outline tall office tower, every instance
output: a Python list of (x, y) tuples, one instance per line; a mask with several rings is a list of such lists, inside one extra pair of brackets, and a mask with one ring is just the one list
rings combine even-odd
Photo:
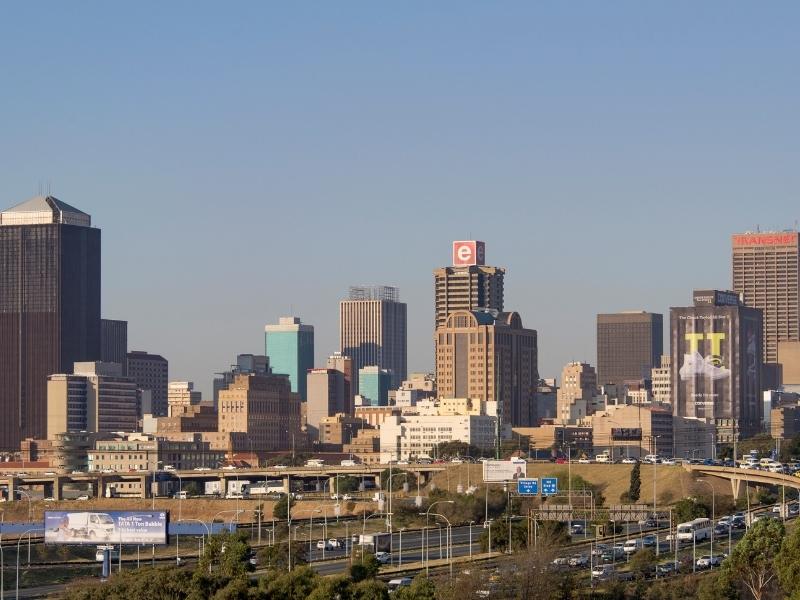
[(339, 370), (328, 368), (323, 369), (310, 369), (307, 374), (307, 386), (308, 398), (306, 404), (306, 415), (307, 429), (312, 439), (319, 440), (320, 424), (324, 418), (338, 414), (352, 416), (354, 409), (349, 393), (349, 385), (345, 380), (345, 374)]
[(743, 296), (744, 305), (762, 310), (764, 328), (763, 357), (764, 363), (778, 363), (778, 342), (800, 340), (800, 296), (798, 292), (798, 277), (800, 273), (800, 262), (798, 258), (799, 232), (738, 233), (732, 236), (733, 291)]
[(670, 308), (671, 333), (672, 407), (674, 416), (701, 419), (716, 426), (718, 442), (727, 443), (756, 434), (760, 429), (762, 414), (761, 380), (763, 349), (762, 310), (742, 305), (737, 294), (729, 291), (694, 290), (692, 307)]
[(503, 310), (505, 269), (485, 265), (485, 243), (478, 241), (454, 241), (452, 251), (452, 267), (445, 267), (434, 270), (435, 286), (435, 328), (443, 326), (448, 315), (457, 310), (493, 309), (499, 311)]
[(663, 351), (663, 318), (661, 314), (638, 311), (597, 315), (597, 376), (599, 384), (622, 384), (626, 382), (637, 382), (650, 378), (652, 369), (658, 366), (660, 357)]
[(101, 345), (100, 360), (103, 362), (111, 362), (121, 364), (123, 368), (123, 374), (126, 366), (127, 344), (127, 331), (128, 325), (127, 321), (105, 319), (101, 319)]
[[(344, 377), (345, 387), (345, 392), (349, 401), (349, 405), (353, 407), (353, 401), (354, 395), (353, 391), (354, 387), (353, 383), (355, 375), (353, 371), (352, 358), (343, 355), (339, 352), (334, 352), (327, 360), (326, 369), (333, 369), (342, 373)], [(348, 415), (353, 414), (350, 411)]]
[(660, 359), (660, 366), (653, 368), (651, 373), (652, 389), (653, 402), (664, 404), (671, 404), (671, 359), (670, 355), (662, 355)]
[(168, 416), (173, 417), (190, 412), (192, 406), (200, 405), (201, 400), (201, 392), (194, 390), (194, 384), (190, 381), (174, 381), (168, 383)]
[[(349, 299), (340, 302), (340, 352), (352, 359), (353, 373), (357, 373), (363, 366), (377, 366), (392, 371), (391, 387), (396, 389), (407, 375), (407, 305), (399, 301), (399, 291), (396, 287), (377, 286), (375, 287), (350, 287)], [(353, 379), (353, 394), (358, 393), (358, 380)]]
[(536, 422), (535, 394), (538, 378), (537, 331), (524, 328), (517, 312), (498, 313), (490, 310), (455, 311), (447, 317), (444, 325), (436, 330), (436, 381), (439, 398), (467, 398), (498, 402), (502, 425), (528, 426)]
[(75, 362), (99, 359), (100, 353), (101, 296), (100, 291), (101, 231), (92, 227), (89, 215), (51, 196), (38, 196), (0, 213), (0, 415), (0, 450), (17, 450), (23, 438), (45, 438), (47, 426), (47, 377), (53, 373), (69, 373)]
[(391, 372), (376, 366), (366, 366), (359, 369), (358, 373), (359, 387), (359, 396), (361, 400), (361, 406), (388, 406), (389, 390), (391, 383)]
[(56, 439), (57, 435), (69, 432), (102, 432), (121, 431), (132, 432), (138, 430), (137, 389), (135, 381), (131, 378), (123, 376), (121, 364), (96, 361), (74, 363), (73, 374), (53, 374), (47, 378), (47, 439)]
[(168, 361), (162, 356), (141, 351), (133, 351), (127, 354), (127, 363), (126, 374), (135, 380), (138, 388), (151, 391), (152, 411), (153, 416), (168, 416)]
[(597, 375), (595, 369), (590, 364), (581, 362), (570, 362), (563, 368), (561, 386), (557, 392), (557, 419), (563, 424), (573, 424), (592, 413), (593, 399), (597, 392)]
[(269, 362), (269, 358), (265, 355), (239, 354), (235, 364), (230, 365), (230, 369), (226, 371), (215, 373), (215, 377), (212, 384), (213, 390), (213, 405), (215, 409), (218, 405), (219, 392), (224, 389), (233, 382), (237, 374), (245, 374), (268, 375), (272, 373)]
[(268, 357), (273, 373), (289, 375), (292, 391), (299, 394), (302, 400), (306, 401), (306, 375), (308, 370), (314, 368), (314, 328), (310, 325), (302, 324), (300, 319), (296, 317), (280, 317), (278, 325), (265, 325), (265, 352)]

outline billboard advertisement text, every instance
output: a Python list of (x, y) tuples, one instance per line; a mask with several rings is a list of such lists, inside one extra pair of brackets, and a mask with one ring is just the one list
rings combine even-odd
[(483, 474), (484, 482), (499, 482), (516, 480), (521, 478), (525, 478), (527, 473), (527, 463), (520, 461), (511, 461), (489, 460), (483, 463)]
[(107, 543), (128, 544), (166, 545), (168, 513), (164, 511), (45, 511), (45, 544), (81, 544), (94, 545)]

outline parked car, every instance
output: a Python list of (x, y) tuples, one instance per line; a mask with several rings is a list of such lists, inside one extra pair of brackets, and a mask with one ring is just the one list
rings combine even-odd
[(728, 535), (730, 529), (728, 524), (723, 523), (717, 523), (714, 528), (714, 536), (723, 536)]
[(661, 462), (662, 465), (673, 466), (677, 465), (676, 461), (672, 458), (663, 458)]

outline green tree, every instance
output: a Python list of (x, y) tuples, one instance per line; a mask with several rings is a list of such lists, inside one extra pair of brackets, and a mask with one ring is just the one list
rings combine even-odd
[[(682, 580), (695, 580), (697, 584), (696, 595), (697, 600), (739, 600), (739, 595), (729, 576), (729, 572), (724, 569), (721, 571), (717, 571), (706, 574), (699, 578), (692, 578), (686, 577)], [(682, 596), (682, 598), (692, 596)]]
[[(283, 571), (288, 571), (289, 563), (289, 554), (288, 541), (284, 541), (274, 545), (261, 548), (258, 552), (258, 563), (261, 567), (265, 567), (272, 570)], [(308, 559), (308, 544), (300, 541), (295, 541), (291, 543), (291, 564), (293, 567), (307, 564)]]
[[(488, 551), (489, 547), (489, 532), (491, 532), (491, 549), (493, 552), (500, 551), (506, 552), (509, 547), (509, 528), (507, 519), (493, 521), (491, 528), (486, 528), (480, 538), (481, 547), (484, 552)], [(527, 520), (511, 522), (511, 551), (517, 551), (527, 547), (528, 539)]]
[(410, 489), (415, 487), (417, 483), (415, 474), (404, 470), (395, 468), (389, 469), (387, 468), (382, 471), (380, 475), (381, 489), (388, 491), (390, 475), (392, 480), (391, 487), (393, 492), (400, 490), (405, 483), (408, 483)]
[(273, 518), (283, 521), (288, 519), (289, 511), (291, 506), (294, 506), (295, 502), (289, 494), (285, 494), (273, 505)]
[(436, 600), (436, 588), (433, 581), (422, 575), (418, 575), (413, 581), (411, 586), (400, 588), (393, 595), (394, 600)]
[(312, 592), (317, 587), (320, 577), (314, 570), (307, 566), (301, 566), (289, 572), (273, 572), (269, 575), (260, 579), (258, 583), (258, 589), (262, 596), (271, 600), (305, 600)]
[(308, 596), (308, 600), (345, 600), (351, 598), (352, 588), (352, 580), (345, 576), (333, 576), (319, 579), (314, 589)]
[(355, 583), (352, 588), (352, 600), (389, 600), (388, 588), (383, 582), (375, 579), (369, 579)]
[(635, 503), (640, 499), (641, 483), (641, 467), (639, 462), (636, 462), (631, 471), (630, 478), (630, 483), (628, 493), (628, 497), (631, 503)]
[(359, 490), (360, 481), (357, 477), (351, 476), (340, 476), (336, 478), (335, 489), (339, 494), (351, 493)]
[(200, 487), (198, 483), (194, 481), (189, 481), (181, 486), (181, 490), (185, 492), (187, 496), (198, 496), (202, 494)]
[(781, 551), (776, 559), (775, 564), (776, 569), (781, 586), (787, 597), (791, 600), (800, 600), (800, 569), (797, 568), (800, 563), (800, 528), (795, 527), (790, 534), (785, 537), (782, 543)]
[(449, 441), (439, 443), (434, 450), (435, 456), (439, 458), (447, 459), (470, 456), (468, 457), (476, 458), (481, 456), (481, 451), (475, 446), (462, 441)]
[(380, 569), (380, 564), (373, 553), (364, 552), (361, 556), (361, 559), (350, 567), (350, 575), (354, 582), (358, 582), (375, 577)]
[(695, 498), (685, 498), (680, 500), (673, 505), (673, 512), (675, 516), (676, 522), (681, 523), (690, 521), (696, 518), (710, 516), (711, 512), (709, 507)]
[(645, 577), (654, 571), (657, 560), (654, 551), (651, 549), (641, 549), (634, 554), (630, 559), (630, 567), (637, 577)]
[(208, 538), (203, 554), (196, 569), (203, 573), (212, 573), (218, 577), (230, 580), (245, 575), (251, 567), (248, 558), (251, 551), (245, 532), (233, 534), (227, 532), (213, 535)]
[(724, 577), (729, 577), (732, 582), (739, 583), (749, 590), (755, 600), (762, 600), (771, 587), (776, 576), (774, 562), (781, 549), (785, 531), (782, 523), (774, 519), (763, 519), (754, 524), (735, 548), (729, 558), (724, 562), (722, 572)]

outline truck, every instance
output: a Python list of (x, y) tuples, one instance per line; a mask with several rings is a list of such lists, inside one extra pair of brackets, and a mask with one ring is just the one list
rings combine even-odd
[(244, 498), (246, 489), (250, 486), (251, 482), (248, 480), (229, 480), (227, 488), (226, 498), (230, 499), (235, 498)]
[(284, 491), (284, 484), (282, 480), (269, 480), (262, 482), (255, 482), (246, 487), (243, 493), (243, 497), (254, 497), (265, 496), (273, 494), (282, 494)]
[(66, 523), (62, 524), (62, 529), (66, 529), (69, 536), (73, 538), (104, 539), (108, 539), (113, 536), (115, 529), (115, 525), (113, 519), (107, 513), (91, 512), (75, 512), (66, 514)]
[(381, 552), (389, 552), (391, 547), (391, 537), (389, 533), (383, 532), (385, 533), (363, 534), (359, 534), (359, 545), (374, 553)]
[(221, 483), (218, 479), (213, 481), (205, 481), (204, 493), (209, 496), (213, 495), (220, 496), (222, 495), (222, 488)]

